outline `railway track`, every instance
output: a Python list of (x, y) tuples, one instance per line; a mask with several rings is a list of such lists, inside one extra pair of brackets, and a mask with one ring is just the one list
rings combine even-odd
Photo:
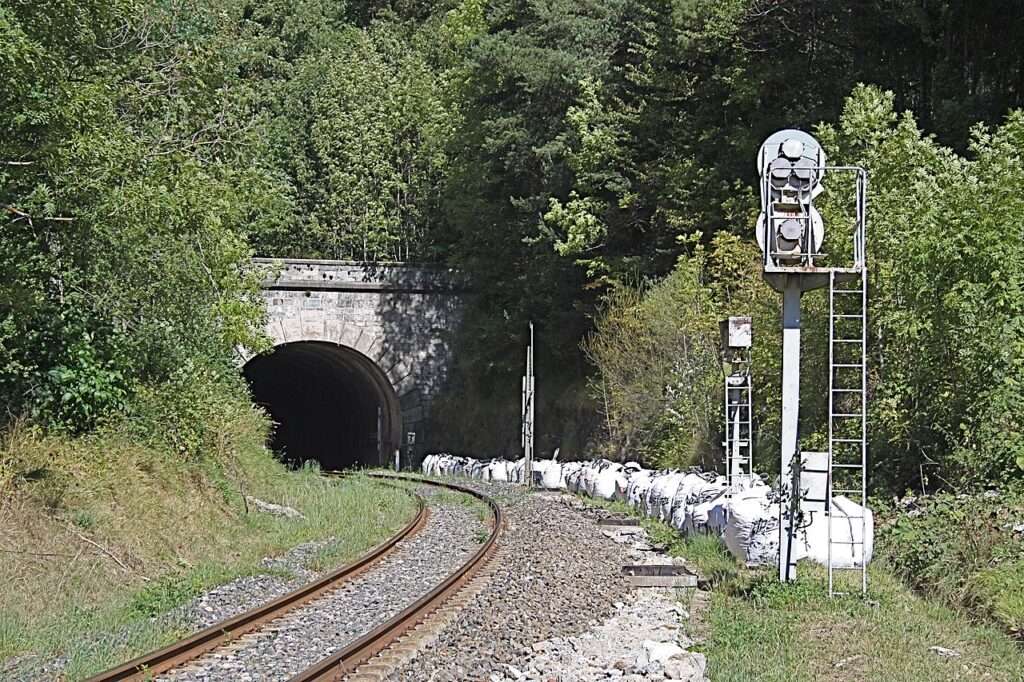
[[(411, 492), (417, 498), (417, 515), (393, 536), (355, 561), (264, 605), (218, 623), (166, 647), (149, 653), (91, 678), (86, 682), (117, 682), (129, 680), (149, 680), (166, 676), (178, 680), (176, 673), (200, 661), (229, 659), (244, 636), (248, 640), (258, 638), (262, 630), (273, 632), (282, 629), (281, 623), (298, 614), (300, 621), (303, 609), (316, 609), (321, 602), (329, 615), (344, 609), (345, 603), (336, 599), (346, 586), (351, 587), (359, 576), (372, 576), (374, 569), (383, 571), (389, 557), (396, 557), (398, 548), (413, 544), (430, 519), (429, 505), (424, 496)], [(391, 481), (405, 481), (471, 495), (488, 505), (492, 516), (490, 533), (475, 551), (453, 571), (399, 611), (294, 675), (273, 675), (251, 679), (287, 679), (291, 682), (323, 682), (343, 679), (428, 618), (475, 576), (493, 554), (503, 524), (502, 511), (496, 501), (486, 495), (461, 485), (416, 477), (370, 474), (374, 478)], [(223, 670), (212, 675), (185, 673), (181, 679), (222, 679)], [(261, 665), (258, 674), (267, 673)]]

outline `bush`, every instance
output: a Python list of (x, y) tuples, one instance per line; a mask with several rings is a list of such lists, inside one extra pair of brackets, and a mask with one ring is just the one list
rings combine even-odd
[[(605, 419), (602, 448), (611, 458), (634, 458), (658, 466), (714, 465), (719, 455), (720, 421), (723, 370), (719, 350), (719, 320), (731, 314), (750, 314), (755, 307), (763, 311), (771, 291), (759, 280), (757, 250), (732, 235), (721, 233), (712, 238), (709, 249), (696, 243), (700, 235), (693, 236), (691, 255), (681, 257), (674, 271), (663, 280), (640, 290), (622, 288), (611, 294), (592, 334), (584, 341), (584, 349), (599, 371), (592, 385), (595, 402), (602, 406)], [(759, 369), (770, 373), (774, 363), (767, 361)]]
[(1013, 530), (1024, 522), (1024, 494), (993, 492), (971, 495), (943, 493), (925, 498), (907, 498), (888, 506), (880, 506), (877, 545), (880, 558), (888, 562), (900, 577), (921, 591), (994, 620), (1019, 637), (1024, 631), (1024, 547), (1020, 533)]
[[(979, 126), (973, 130), (970, 159), (958, 155), (923, 134), (910, 114), (896, 115), (892, 94), (860, 86), (848, 100), (838, 126), (821, 126), (818, 134), (836, 162), (861, 164), (870, 172), (869, 263), (872, 272), (870, 295), (871, 431), (875, 481), (897, 491), (916, 482), (922, 462), (935, 462), (944, 479), (979, 487), (1005, 483), (1021, 476), (1024, 462), (1024, 383), (1024, 246), (1019, 227), (1024, 220), (1024, 112), (1013, 112), (995, 132)], [(823, 211), (829, 213), (829, 192), (824, 193)]]

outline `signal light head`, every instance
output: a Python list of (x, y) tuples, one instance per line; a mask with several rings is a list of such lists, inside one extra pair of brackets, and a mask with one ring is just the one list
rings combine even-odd
[(797, 265), (819, 251), (824, 236), (822, 220), (813, 205), (813, 199), (823, 190), (820, 183), (824, 174), (825, 156), (820, 144), (811, 136), (799, 130), (783, 130), (773, 134), (763, 143), (758, 155), (757, 166), (762, 179), (761, 186), (762, 212), (758, 219), (757, 240), (763, 251), (769, 247), (768, 259), (778, 265)]

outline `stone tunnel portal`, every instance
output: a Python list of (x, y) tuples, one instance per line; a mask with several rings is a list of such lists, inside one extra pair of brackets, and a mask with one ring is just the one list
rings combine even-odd
[(371, 360), (357, 350), (332, 343), (316, 341), (302, 341), (279, 345), (272, 351), (252, 358), (243, 369), (256, 403), (264, 407), (275, 424), (270, 445), (286, 463), (297, 466), (309, 460), (317, 460), (324, 470), (383, 465), (398, 446), (401, 432), (401, 414), (397, 394), (383, 371)]

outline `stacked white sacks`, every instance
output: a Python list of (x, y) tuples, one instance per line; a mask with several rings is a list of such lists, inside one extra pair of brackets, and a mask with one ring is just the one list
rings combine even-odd
[[(778, 501), (775, 492), (757, 476), (737, 481), (730, 491), (723, 476), (697, 470), (646, 470), (636, 462), (618, 463), (603, 459), (586, 462), (558, 462), (555, 456), (549, 460), (535, 460), (533, 464), (533, 484), (540, 488), (566, 491), (601, 499), (623, 501), (647, 516), (663, 521), (685, 535), (706, 534), (720, 537), (733, 555), (748, 565), (774, 565), (778, 556)], [(871, 512), (845, 497), (835, 497), (832, 504), (833, 564), (837, 566), (854, 566), (870, 560), (873, 552), (873, 520)], [(525, 460), (509, 461), (502, 459), (480, 460), (443, 453), (427, 455), (422, 462), (423, 474), (439, 476), (465, 476), (480, 480), (522, 483), (524, 474)], [(827, 521), (821, 512), (809, 512), (806, 526), (799, 532), (795, 549), (798, 559), (805, 558), (824, 564), (828, 561)], [(866, 516), (866, 534), (862, 530), (860, 516)], [(866, 539), (864, 544), (838, 544), (856, 542)]]

